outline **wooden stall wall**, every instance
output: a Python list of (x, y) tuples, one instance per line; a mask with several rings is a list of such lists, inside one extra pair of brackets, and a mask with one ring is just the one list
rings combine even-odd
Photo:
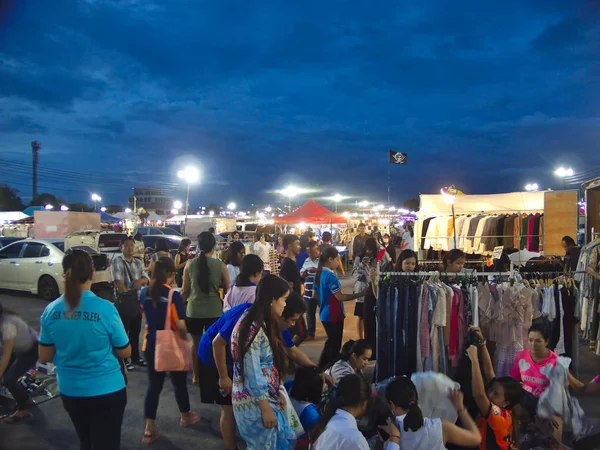
[(577, 242), (578, 220), (579, 215), (578, 206), (578, 199), (579, 193), (575, 190), (569, 190), (565, 191), (549, 191), (544, 193), (544, 219), (543, 240), (544, 244), (543, 246), (544, 254), (549, 255), (564, 255), (565, 252), (561, 244), (562, 237), (566, 236), (570, 236)]

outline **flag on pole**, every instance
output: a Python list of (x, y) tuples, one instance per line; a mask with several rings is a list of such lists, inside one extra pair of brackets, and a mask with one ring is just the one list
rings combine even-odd
[(406, 165), (407, 163), (407, 154), (405, 153), (389, 150), (389, 164), (395, 164)]

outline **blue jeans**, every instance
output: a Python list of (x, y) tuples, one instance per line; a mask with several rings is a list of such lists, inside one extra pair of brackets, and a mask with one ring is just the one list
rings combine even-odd
[(308, 336), (314, 337), (316, 332), (316, 320), (317, 300), (314, 298), (310, 298), (304, 297), (304, 301), (307, 309), (306, 316), (308, 332), (307, 331)]

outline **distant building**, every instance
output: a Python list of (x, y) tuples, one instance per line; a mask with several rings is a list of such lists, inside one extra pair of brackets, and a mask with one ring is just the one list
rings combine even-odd
[(134, 188), (134, 195), (128, 199), (128, 207), (132, 209), (137, 208), (143, 208), (148, 212), (154, 212), (159, 215), (164, 216), (169, 215), (174, 203), (175, 199), (173, 196), (166, 195), (162, 189), (150, 188)]

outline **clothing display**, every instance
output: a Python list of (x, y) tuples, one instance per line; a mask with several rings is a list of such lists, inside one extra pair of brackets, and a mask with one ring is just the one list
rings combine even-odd
[(583, 332), (583, 339), (590, 339), (590, 349), (600, 355), (600, 349), (597, 345), (599, 330), (599, 303), (600, 281), (591, 275), (586, 273), (586, 269), (591, 268), (598, 273), (600, 261), (599, 255), (600, 253), (600, 239), (596, 239), (581, 248), (580, 255), (575, 276), (575, 280), (579, 282), (579, 301), (581, 305), (581, 329)]
[(460, 249), (469, 254), (485, 254), (493, 251), (496, 246), (504, 246), (505, 249), (510, 248), (526, 249), (533, 252), (541, 251), (541, 244), (543, 240), (543, 214), (538, 213), (526, 215), (521, 214), (455, 216), (453, 221), (452, 216), (431, 217), (423, 220), (420, 245), (422, 250), (447, 251), (456, 248)]

